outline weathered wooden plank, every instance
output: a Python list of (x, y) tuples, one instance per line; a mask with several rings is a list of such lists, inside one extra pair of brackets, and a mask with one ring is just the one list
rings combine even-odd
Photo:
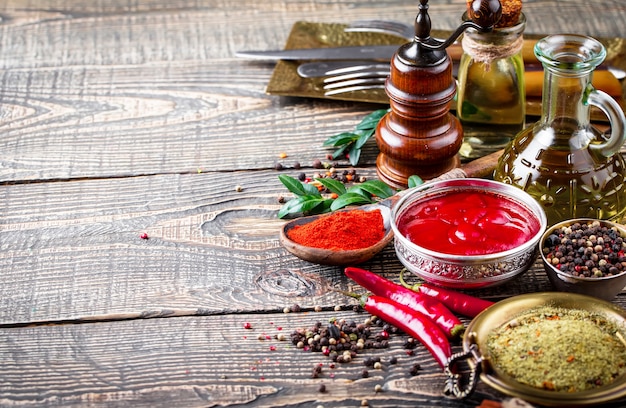
[[(275, 48), (282, 45), (294, 21), (305, 19), (316, 21), (336, 21), (338, 15), (360, 18), (379, 16), (404, 20), (408, 10), (417, 6), (402, 2), (364, 2), (296, 3), (282, 6), (246, 1), (234, 6), (219, 1), (200, 7), (182, 2), (175, 7), (163, 2), (138, 2), (130, 8), (119, 3), (112, 6), (79, 4), (65, 2), (48, 2), (31, 10), (8, 2), (0, 11), (4, 20), (0, 29), (3, 76), (0, 103), (2, 110), (0, 149), (0, 182), (18, 182), (26, 180), (121, 176), (189, 172), (199, 168), (226, 170), (272, 168), (277, 148), (302, 153), (307, 161), (324, 152), (320, 145), (327, 136), (350, 129), (362, 117), (373, 109), (371, 105), (279, 98), (265, 95), (264, 90), (272, 71), (272, 64), (256, 64), (233, 58), (234, 51), (244, 46), (252, 48)], [(531, 2), (526, 6), (529, 17), (528, 32), (557, 32), (565, 30), (605, 36), (626, 36), (624, 25), (616, 23), (626, 11), (623, 5), (609, 2), (583, 18), (574, 15), (596, 7), (579, 2)], [(431, 4), (431, 12), (437, 28), (452, 28), (456, 23), (460, 1)], [(34, 169), (32, 162), (46, 163)], [(551, 14), (555, 19), (539, 18)]]
[[(247, 403), (258, 407), (317, 406), (359, 406), (362, 400), (369, 400), (372, 406), (425, 407), (437, 406), (466, 407), (475, 406), (484, 398), (498, 398), (498, 394), (482, 385), (474, 396), (464, 403), (443, 399), (442, 394), (444, 375), (423, 346), (418, 346), (410, 357), (403, 347), (406, 335), (392, 335), (389, 349), (369, 349), (359, 352), (353, 362), (331, 365), (331, 359), (318, 352), (309, 352), (298, 349), (289, 341), (290, 333), (297, 329), (307, 329), (319, 322), (325, 326), (331, 317), (361, 323), (369, 314), (349, 311), (331, 311), (321, 312), (254, 314), (235, 314), (207, 317), (134, 320), (128, 321), (36, 326), (0, 329), (0, 406), (54, 406), (75, 407), (88, 405), (149, 407), (194, 406), (236, 406)], [(380, 357), (383, 369), (368, 368), (364, 364), (365, 357)], [(423, 367), (418, 376), (412, 376), (410, 370), (416, 362)], [(322, 371), (318, 378), (312, 378), (313, 368), (322, 365)], [(284, 333), (288, 340), (280, 341), (274, 337)], [(243, 322), (250, 322), (252, 329), (243, 329)], [(321, 384), (325, 384), (326, 392), (318, 392)], [(369, 377), (363, 378), (363, 369), (368, 369)], [(379, 383), (383, 390), (377, 393), (374, 388)], [(380, 327), (374, 326), (371, 331), (378, 334)], [(390, 364), (391, 357), (397, 358), (397, 364)]]
[[(166, 63), (134, 67), (108, 67), (44, 69), (6, 73), (0, 103), (9, 113), (0, 126), (3, 136), (0, 142), (0, 182), (93, 177), (110, 177), (220, 170), (268, 169), (274, 167), (280, 152), (287, 152), (291, 157), (285, 164), (300, 160), (304, 166), (327, 154), (321, 143), (329, 136), (351, 128), (373, 108), (367, 105), (295, 100), (284, 106), (276, 106), (276, 100), (264, 92), (271, 68), (255, 65), (238, 66), (219, 63), (196, 63)], [(43, 166), (33, 167), (32, 162), (41, 162)]]
[[(107, 319), (162, 315), (206, 314), (225, 312), (279, 310), (294, 299), (309, 307), (319, 304), (327, 306), (346, 299), (328, 289), (335, 287), (345, 289), (349, 284), (341, 274), (341, 268), (316, 265), (298, 260), (279, 245), (278, 234), (283, 221), (276, 218), (279, 195), (291, 196), (278, 180), (276, 171), (209, 173), (11, 185), (0, 188), (0, 269), (4, 278), (0, 290), (0, 324), (81, 319)], [(480, 294), (493, 299), (550, 288), (541, 266), (537, 264), (533, 272), (501, 288), (481, 290)], [(396, 279), (402, 267), (391, 246), (363, 266)], [(373, 169), (360, 170), (359, 174), (373, 177)], [(296, 170), (283, 170), (285, 174), (297, 175)], [(144, 231), (149, 235), (148, 241), (139, 237)], [(239, 183), (244, 191), (235, 191)]]

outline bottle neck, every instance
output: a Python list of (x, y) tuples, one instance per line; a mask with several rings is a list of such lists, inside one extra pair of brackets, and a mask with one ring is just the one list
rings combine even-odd
[(593, 90), (591, 80), (593, 71), (604, 59), (606, 55), (606, 50), (600, 42), (589, 37), (571, 34), (549, 36), (542, 39), (535, 44), (535, 54), (544, 67), (544, 77), (542, 103), (542, 126), (553, 128), (556, 135), (573, 134), (590, 128), (590, 107), (588, 99)]
[(570, 135), (573, 130), (587, 128), (590, 123), (590, 105), (587, 104), (587, 98), (591, 82), (592, 70), (584, 71), (563, 71), (544, 65), (544, 78), (542, 100), (542, 112), (541, 121), (543, 125), (551, 127), (557, 130), (561, 127), (566, 127)]
[[(462, 45), (464, 52), (474, 60), (486, 63), (490, 63), (498, 59), (508, 58), (520, 53), (523, 46), (523, 35), (526, 24), (525, 14), (521, 13), (519, 20), (516, 24), (510, 27), (496, 28), (489, 32), (483, 32), (470, 28), (466, 30), (462, 39)], [(464, 21), (468, 19), (466, 12), (463, 17)]]

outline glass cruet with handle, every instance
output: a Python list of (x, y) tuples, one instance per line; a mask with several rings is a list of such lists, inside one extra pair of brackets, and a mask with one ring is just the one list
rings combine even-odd
[[(493, 179), (517, 186), (527, 192), (541, 203), (551, 224), (567, 219), (583, 217), (618, 220), (622, 219), (626, 210), (625, 162), (620, 150), (626, 138), (626, 119), (620, 105), (609, 95), (592, 87), (591, 80), (594, 69), (606, 58), (606, 49), (600, 42), (590, 37), (579, 35), (561, 34), (546, 37), (537, 42), (534, 52), (544, 68), (541, 119), (533, 125), (521, 131), (507, 147), (498, 162)], [(598, 108), (609, 118), (611, 133), (606, 136), (590, 124), (591, 106)]]

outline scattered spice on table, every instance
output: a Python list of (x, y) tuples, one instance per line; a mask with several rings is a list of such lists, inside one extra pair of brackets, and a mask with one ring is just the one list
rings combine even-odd
[(309, 223), (295, 226), (287, 232), (289, 238), (299, 244), (312, 247), (336, 251), (361, 249), (369, 247), (382, 240), (385, 235), (385, 228), (382, 213), (378, 210), (367, 211), (358, 209), (356, 210), (340, 211), (325, 215)]
[(492, 364), (504, 373), (520, 383), (541, 389), (559, 392), (579, 392), (610, 384), (626, 373), (626, 343), (620, 327), (605, 316), (585, 310), (560, 308), (549, 306), (542, 306), (527, 312), (490, 333), (487, 340), (488, 351)]

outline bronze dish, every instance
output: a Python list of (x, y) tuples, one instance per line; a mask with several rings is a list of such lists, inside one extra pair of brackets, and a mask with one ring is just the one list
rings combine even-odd
[[(335, 23), (322, 23), (301, 21), (294, 23), (285, 45), (284, 49), (313, 48), (344, 46), (381, 45), (402, 45), (408, 41), (404, 39), (385, 34), (366, 32), (344, 32), (347, 25)], [(377, 89), (344, 93), (332, 96), (325, 96), (321, 78), (302, 78), (297, 74), (298, 61), (285, 61), (281, 60), (276, 65), (265, 92), (274, 95), (341, 100), (382, 104), (390, 104), (384, 89)], [(623, 57), (626, 52), (626, 38), (597, 38), (607, 48), (607, 57), (605, 62), (621, 69), (626, 69), (626, 61)], [(526, 98), (526, 113), (530, 116), (539, 116), (541, 112), (541, 99)], [(431, 36), (438, 38), (446, 38), (452, 33), (447, 30), (438, 30), (432, 29)], [(606, 116), (598, 110), (592, 109), (592, 120), (606, 121)], [(626, 95), (626, 81), (621, 81), (623, 92), (619, 102), (626, 109), (624, 99)], [(532, 34), (526, 33), (523, 38), (535, 39), (544, 38), (544, 34)], [(453, 102), (451, 109), (456, 109)]]
[[(504, 325), (521, 314), (542, 306), (565, 308), (593, 312), (601, 315), (615, 322), (620, 326), (626, 327), (626, 311), (609, 302), (585, 295), (559, 292), (543, 292), (516, 296), (500, 301), (487, 309), (471, 321), (466, 330), (463, 340), (463, 352), (452, 357), (446, 370), (447, 377), (446, 392), (462, 399), (472, 393), (479, 379), (492, 388), (507, 395), (545, 406), (586, 406), (604, 403), (626, 397), (626, 375), (617, 378), (613, 383), (590, 390), (570, 393), (545, 390), (522, 384), (503, 374), (490, 364), (486, 343), (491, 331)], [(469, 384), (461, 385), (461, 375), (452, 373), (452, 367), (462, 360), (467, 360), (470, 367)]]

